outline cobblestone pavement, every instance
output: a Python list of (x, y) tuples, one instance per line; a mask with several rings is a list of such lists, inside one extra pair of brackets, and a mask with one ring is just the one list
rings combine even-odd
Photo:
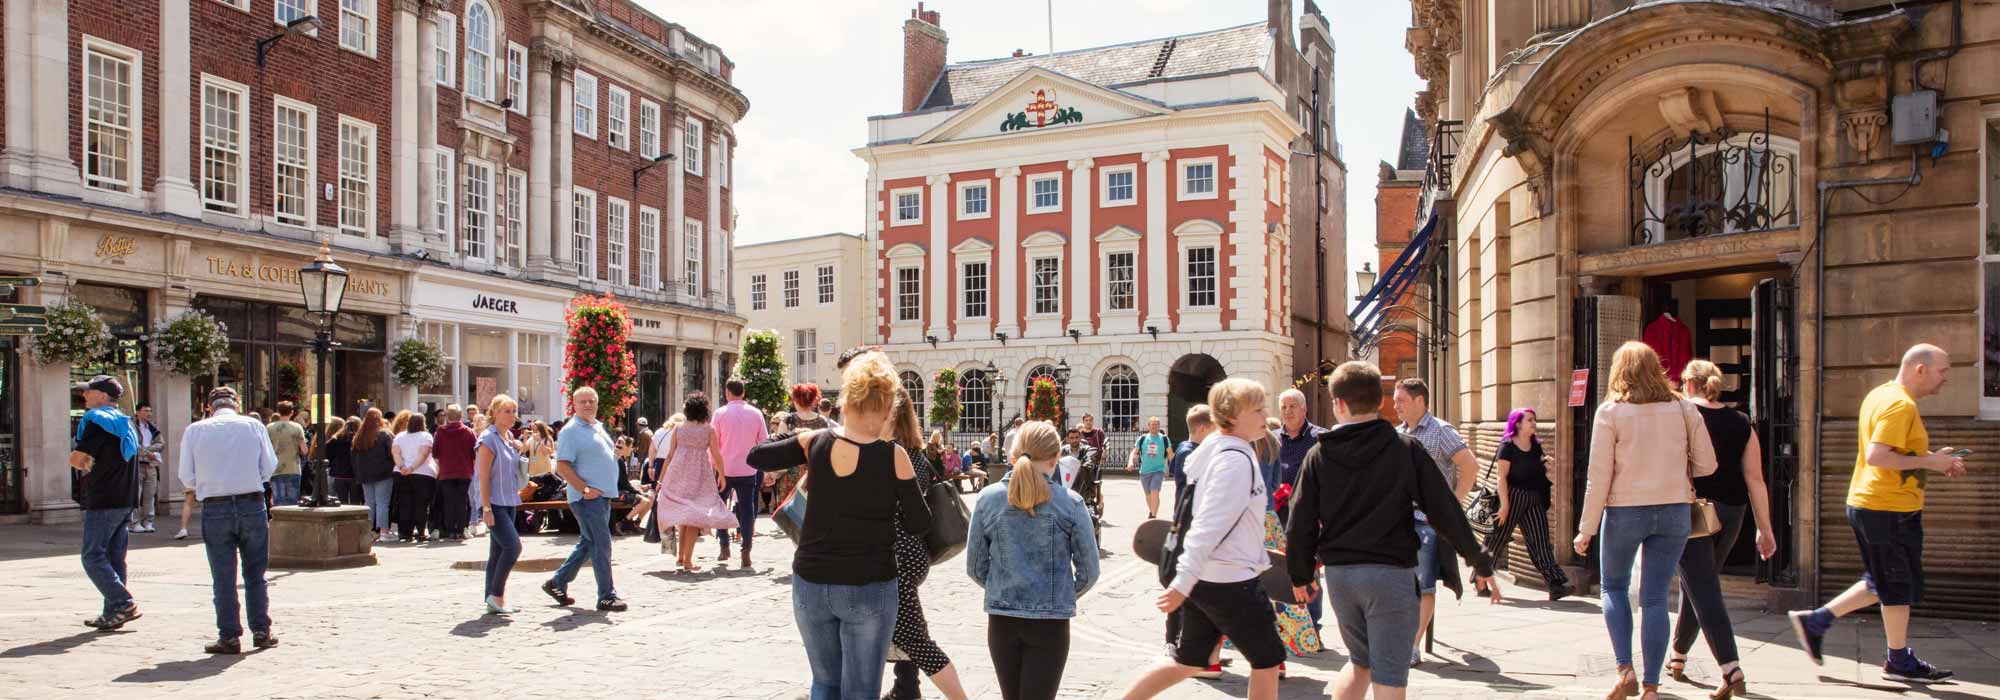
[[(0, 698), (174, 698), (636, 697), (757, 699), (801, 697), (808, 681), (806, 660), (792, 623), (788, 588), (791, 545), (762, 520), (754, 570), (715, 566), (712, 538), (697, 550), (711, 570), (691, 577), (672, 573), (672, 558), (634, 536), (617, 541), (614, 555), (619, 589), (634, 607), (619, 615), (553, 607), (535, 588), (574, 542), (572, 536), (532, 535), (509, 591), (522, 612), (510, 618), (484, 617), (479, 602), (486, 543), (379, 546), (379, 566), (339, 571), (273, 571), (273, 614), (282, 646), (241, 656), (209, 657), (200, 648), (215, 635), (200, 537), (174, 542), (167, 534), (135, 535), (129, 566), (144, 617), (119, 633), (101, 634), (80, 626), (100, 605), (76, 560), (77, 527), (0, 527), (0, 566), (6, 571), (11, 601), (0, 609)], [(1508, 588), (1523, 600), (1496, 607), (1479, 602), (1442, 602), (1437, 649), (1413, 675), (1412, 698), (1435, 699), (1602, 697), (1612, 665), (1595, 601), (1546, 604), (1531, 590)], [(1796, 650), (1783, 617), (1741, 606), (1733, 611), (1753, 694), (1774, 698), (1937, 698), (1953, 700), (2000, 697), (2000, 629), (1993, 624), (1921, 620), (1912, 634), (1920, 654), (1960, 673), (1960, 683), (1920, 689), (1877, 680), (1881, 628), (1871, 617), (1843, 621), (1828, 642), (1826, 667), (1814, 667)], [(1143, 516), (1136, 481), (1112, 478), (1103, 580), (1080, 604), (1062, 697), (1114, 698), (1138, 671), (1160, 659), (1161, 617), (1150, 607), (1157, 588), (1150, 567), (1130, 555), (1130, 527)], [(996, 698), (979, 593), (957, 559), (934, 571), (923, 592), (934, 634), (958, 666), (975, 698)], [(1337, 648), (1293, 661), (1283, 698), (1320, 698), (1347, 658)], [(1222, 681), (1187, 682), (1164, 697), (1185, 699), (1245, 696), (1241, 660)], [(1704, 698), (1718, 673), (1700, 650), (1690, 671), (1700, 685), (1667, 682), (1667, 697)], [(593, 586), (587, 570), (571, 588), (587, 597)]]

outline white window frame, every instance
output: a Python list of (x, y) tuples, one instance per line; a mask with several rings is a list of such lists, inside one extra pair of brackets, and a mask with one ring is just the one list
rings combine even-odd
[[(467, 0), (465, 7), (466, 22), (463, 55), (466, 94), (470, 97), (491, 103), (499, 102), (496, 58), (500, 55), (498, 39), (504, 36), (500, 17), (494, 7), (481, 0)], [(487, 24), (485, 36), (481, 38), (474, 33), (473, 20), (475, 8), (484, 10)], [(483, 62), (483, 66), (475, 65), (475, 59)]]
[[(273, 5), (273, 17), (276, 24), (281, 26), (286, 25), (291, 21), (305, 17), (317, 15), (317, 0), (274, 0)], [(284, 11), (288, 3), (296, 5), (297, 16), (287, 17)], [(317, 36), (316, 29), (307, 36)]]
[[(987, 219), (991, 217), (994, 203), (991, 180), (981, 179), (955, 182), (955, 200), (957, 204), (957, 220), (970, 220)], [(978, 190), (982, 195), (980, 199), (981, 210), (976, 212), (970, 210), (969, 205), (972, 201), (968, 195), (974, 190)]]
[(835, 303), (836, 295), (836, 281), (837, 277), (834, 265), (818, 265), (816, 269), (816, 295), (817, 305), (821, 307), (831, 306)]
[(579, 70), (574, 72), (572, 96), (572, 128), (574, 134), (593, 140), (597, 138), (598, 98), (599, 81), (595, 76)]
[[(1137, 310), (1137, 249), (1122, 249), (1108, 250), (1104, 252), (1104, 300), (1102, 312), (1114, 314), (1135, 314)], [(1121, 282), (1113, 272), (1120, 268), (1118, 262), (1122, 257), (1127, 279), (1121, 281), (1129, 287), (1122, 295), (1112, 286)], [(1115, 303), (1122, 298), (1127, 304), (1121, 308)]]
[[(1170, 301), (1171, 306), (1180, 310), (1180, 322), (1176, 329), (1186, 331), (1204, 331), (1221, 330), (1222, 294), (1230, 272), (1226, 267), (1229, 259), (1223, 254), (1224, 230), (1219, 223), (1204, 219), (1194, 219), (1182, 223), (1173, 230), (1177, 257), (1170, 263), (1173, 267), (1171, 273), (1178, 282), (1176, 298)], [(1191, 251), (1204, 248), (1212, 249), (1214, 253), (1214, 303), (1209, 305), (1192, 305), (1191, 277), (1189, 273)]]
[[(890, 220), (890, 226), (917, 225), (923, 223), (924, 190), (923, 186), (892, 189), (889, 196)], [(916, 198), (915, 215), (905, 218), (901, 204), (901, 198), (906, 195), (914, 195)]]
[(642, 97), (639, 101), (637, 132), (638, 153), (643, 157), (650, 160), (660, 156), (660, 134), (663, 114), (658, 103)]
[(446, 87), (456, 87), (456, 68), (458, 35), (456, 17), (450, 13), (438, 12), (435, 16), (435, 55), (436, 70), (435, 81), (438, 85)]
[(817, 328), (794, 329), (794, 362), (796, 382), (801, 383), (809, 382), (818, 375), (818, 351)]
[[(1220, 180), (1219, 158), (1211, 156), (1207, 157), (1180, 159), (1175, 162), (1177, 187), (1177, 200), (1183, 201), (1194, 200), (1210, 200), (1219, 198)], [(1190, 180), (1188, 172), (1190, 168), (1203, 165), (1209, 166), (1211, 175), (1207, 191), (1203, 192), (1190, 191)]]
[(683, 222), (682, 236), (684, 244), (683, 266), (685, 289), (688, 296), (699, 299), (702, 295), (704, 284), (702, 276), (704, 265), (703, 245), (704, 241), (704, 224), (701, 220), (686, 216)]
[[(919, 263), (897, 264), (892, 268), (891, 311), (893, 320), (891, 325), (920, 325), (923, 321), (923, 294), (924, 290), (923, 269)], [(906, 292), (904, 277), (905, 272), (914, 273), (914, 292)], [(906, 309), (912, 312), (912, 318), (904, 318)], [(906, 307), (905, 301), (912, 301)]]
[(698, 176), (704, 175), (704, 152), (706, 144), (704, 137), (704, 123), (697, 117), (689, 116), (684, 119), (684, 126), (681, 158), (686, 173)]
[(237, 10), (247, 12), (249, 9), (248, 0), (216, 0), (216, 2)]
[[(1028, 204), (1026, 212), (1030, 214), (1057, 213), (1063, 211), (1063, 172), (1028, 175), (1025, 190)], [(1035, 191), (1038, 185), (1047, 182), (1054, 182), (1054, 203), (1050, 205), (1042, 205), (1037, 202), (1040, 195)]]
[[(1140, 282), (1142, 276), (1139, 271), (1149, 263), (1141, 250), (1144, 237), (1137, 231), (1124, 226), (1114, 226), (1094, 238), (1098, 274), (1092, 276), (1098, 288), (1097, 307), (1101, 332), (1111, 334), (1139, 332), (1138, 318), (1140, 305), (1145, 299)], [(1115, 309), (1111, 306), (1112, 296), (1112, 256), (1117, 254), (1130, 255), (1132, 260), (1131, 283), (1131, 309)], [(1159, 271), (1154, 271), (1149, 282), (1162, 285)]]
[(781, 301), (783, 308), (798, 308), (801, 303), (802, 274), (799, 269), (784, 270), (781, 275)]
[(631, 95), (629, 91), (617, 85), (608, 85), (605, 104), (606, 126), (605, 142), (608, 147), (629, 151), (631, 147)]
[(749, 284), (751, 311), (763, 311), (768, 309), (768, 273), (757, 273), (750, 276)]
[(614, 285), (629, 286), (629, 261), (628, 248), (631, 237), (632, 214), (630, 203), (617, 197), (606, 197), (606, 213), (605, 234), (606, 252), (605, 279)]
[[(200, 132), (200, 150), (197, 154), (200, 164), (197, 185), (205, 212), (241, 217), (249, 215), (249, 130), (250, 92), (248, 86), (205, 73), (201, 75), (198, 109), (201, 116), (196, 125)], [(233, 130), (234, 142), (227, 147), (236, 155), (236, 162), (225, 175), (234, 178), (236, 192), (228, 199), (211, 198), (209, 182), (218, 175), (212, 171), (208, 152), (217, 142), (211, 142), (208, 136), (208, 97), (210, 90), (234, 95), (236, 102)]]
[[(144, 54), (136, 50), (85, 34), (81, 39), (79, 98), (78, 123), (83, 125), (83, 160), (78, 165), (83, 184), (88, 189), (127, 194), (138, 194), (144, 170)], [(94, 53), (126, 65), (128, 81), (125, 86), (127, 103), (126, 122), (123, 126), (90, 119), (89, 56)], [(88, 132), (98, 123), (107, 129), (125, 131), (125, 153), (109, 155), (126, 163), (126, 177), (124, 181), (94, 176), (89, 171)]]
[[(992, 282), (993, 278), (991, 261), (986, 259), (964, 261), (959, 263), (960, 319), (988, 319), (992, 312)], [(972, 313), (975, 293), (979, 296), (977, 301), (979, 313)], [(980, 281), (979, 289), (974, 290), (969, 282), (975, 278)], [(980, 270), (976, 276), (969, 269), (976, 265)]]
[[(377, 55), (375, 26), (376, 0), (340, 0), (340, 17), (341, 27), (339, 41), (341, 48), (373, 58)], [(350, 42), (350, 37), (358, 36), (361, 43), (357, 45)]]
[[(474, 158), (466, 158), (463, 169), (463, 212), (459, 248), (468, 258), (493, 263), (498, 257), (499, 242), (494, 224), (498, 210), (495, 199), (501, 183), (494, 165)], [(475, 186), (483, 184), (483, 193)]]
[(507, 54), (506, 81), (507, 92), (505, 97), (511, 99), (510, 111), (522, 115), (527, 115), (528, 87), (527, 71), (528, 55), (526, 47), (510, 40), (506, 45)]
[[(456, 237), (456, 156), (454, 150), (439, 145), (435, 150), (433, 181), (432, 223), (436, 231), (446, 236), (448, 240)], [(455, 241), (452, 247), (456, 249)]]
[(661, 229), (662, 215), (658, 209), (641, 205), (639, 209), (638, 228), (639, 287), (648, 291), (656, 291), (663, 287), (659, 272)]
[(730, 138), (725, 134), (719, 134), (716, 141), (716, 148), (715, 161), (713, 165), (713, 176), (724, 188), (731, 187), (730, 172), (732, 165), (732, 160), (730, 150)]
[(1140, 419), (1141, 404), (1140, 383), (1136, 370), (1128, 364), (1121, 362), (1108, 367), (1100, 376), (1097, 383), (1099, 390), (1099, 416), (1107, 430), (1120, 432), (1137, 427)]
[(576, 278), (586, 280), (594, 278), (596, 273), (597, 205), (597, 196), (594, 191), (579, 187), (573, 189), (571, 255)]
[(528, 173), (511, 168), (506, 171), (506, 196), (504, 204), (504, 250), (501, 254), (502, 264), (511, 269), (519, 270), (525, 267), (524, 250), (526, 233), (525, 228)]
[[(1064, 268), (1061, 255), (1042, 254), (1028, 256), (1026, 268), (1028, 276), (1027, 284), (1029, 288), (1027, 317), (1061, 317), (1063, 306), (1063, 280)], [(1044, 261), (1054, 268), (1049, 284), (1045, 285), (1037, 277)], [(1048, 300), (1054, 307), (1050, 310), (1041, 310), (1042, 294), (1046, 289), (1052, 296)]]
[[(1099, 189), (1101, 194), (1099, 206), (1105, 208), (1136, 205), (1138, 201), (1138, 167), (1134, 164), (1101, 167), (1099, 175), (1100, 181)], [(1130, 178), (1130, 196), (1122, 199), (1113, 198), (1111, 178), (1113, 174), (1122, 174)]]
[[(377, 146), (377, 130), (374, 124), (345, 115), (339, 115), (337, 139), (337, 179), (336, 224), (341, 232), (366, 237), (373, 236), (376, 230)], [(350, 131), (364, 138), (365, 142), (358, 152), (365, 155), (364, 172), (353, 173), (348, 170), (352, 160), (347, 158)], [(362, 225), (358, 228), (348, 222), (348, 199), (351, 189), (357, 189), (361, 205)]]
[[(318, 166), (316, 156), (317, 130), (317, 114), (315, 106), (280, 96), (274, 96), (272, 111), (272, 169), (271, 208), (273, 222), (282, 225), (310, 229), (316, 227), (316, 206), (319, 196), (316, 179)], [(303, 180), (299, 188), (303, 211), (300, 219), (288, 220), (280, 205), (280, 198), (285, 188), (281, 185), (285, 179), (282, 168), (287, 163), (280, 148), (278, 136), (280, 132), (279, 115), (288, 110), (303, 115), (303, 161), (293, 164), (301, 167)]]
[(1277, 205), (1282, 203), (1281, 195), (1283, 190), (1283, 170), (1277, 162), (1267, 160), (1265, 176), (1265, 188), (1267, 196), (1267, 201), (1271, 204)]

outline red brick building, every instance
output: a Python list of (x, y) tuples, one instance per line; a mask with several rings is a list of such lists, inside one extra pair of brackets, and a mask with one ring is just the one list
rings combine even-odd
[[(1395, 269), (1395, 261), (1405, 253), (1417, 228), (1416, 220), (1429, 147), (1426, 129), (1413, 111), (1406, 110), (1396, 163), (1379, 163), (1375, 205), (1375, 233), (1377, 253), (1373, 268), (1378, 281), (1386, 285), (1391, 281), (1380, 277), (1381, 271)], [(1394, 382), (1404, 378), (1420, 376), (1421, 361), (1418, 329), (1423, 325), (1408, 323), (1410, 309), (1416, 308), (1425, 289), (1419, 284), (1412, 284), (1390, 304), (1399, 310), (1384, 312), (1397, 318), (1380, 326), (1379, 337), (1370, 339), (1362, 357), (1377, 363), (1382, 370), (1385, 389), (1382, 412), (1391, 422), (1399, 419), (1386, 392)]]

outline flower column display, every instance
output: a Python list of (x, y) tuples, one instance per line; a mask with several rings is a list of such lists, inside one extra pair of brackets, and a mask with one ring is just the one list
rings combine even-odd
[(932, 378), (933, 386), (928, 419), (931, 424), (948, 432), (954, 429), (961, 417), (960, 391), (958, 373), (954, 370), (947, 368), (938, 370)]
[(1062, 412), (1061, 403), (1055, 381), (1051, 376), (1034, 377), (1027, 408), (1027, 418), (1031, 420), (1055, 422), (1059, 420)]
[(598, 419), (614, 426), (629, 406), (636, 402), (638, 393), (636, 365), (628, 345), (631, 323), (625, 306), (607, 293), (603, 296), (579, 295), (572, 300), (565, 313), (569, 341), (565, 349), (564, 368), (564, 391), (566, 395), (584, 386), (594, 387), (599, 397)]
[(737, 373), (745, 382), (746, 400), (770, 416), (789, 408), (786, 381), (786, 365), (780, 349), (781, 339), (775, 330), (751, 330), (744, 333)]

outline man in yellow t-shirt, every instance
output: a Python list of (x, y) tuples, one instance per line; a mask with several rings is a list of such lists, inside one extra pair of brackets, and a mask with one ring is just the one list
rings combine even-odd
[(1859, 451), (1846, 502), (1848, 519), (1858, 540), (1864, 577), (1820, 609), (1789, 612), (1794, 630), (1812, 661), (1822, 663), (1820, 644), (1835, 618), (1880, 602), (1888, 652), (1881, 675), (1884, 679), (1929, 684), (1953, 678), (1953, 672), (1922, 662), (1906, 644), (1910, 606), (1920, 600), (1923, 586), (1921, 521), (1925, 484), (1932, 471), (1953, 477), (1965, 475), (1964, 456), (1947, 447), (1933, 452), (1915, 400), (1938, 393), (1946, 381), (1950, 365), (1948, 353), (1932, 344), (1917, 344), (1904, 353), (1896, 379), (1874, 388), (1862, 401), (1859, 417)]

